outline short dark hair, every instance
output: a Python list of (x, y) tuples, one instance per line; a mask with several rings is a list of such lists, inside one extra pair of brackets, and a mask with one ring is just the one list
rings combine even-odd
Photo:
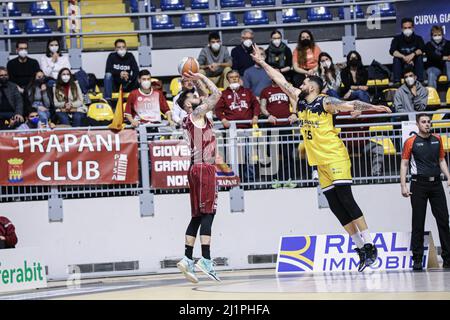
[(429, 118), (431, 121), (431, 117), (432, 118), (430, 114), (423, 113), (419, 113), (417, 114), (416, 115), (416, 123), (418, 123), (421, 117), (425, 117), (424, 116)]
[(208, 42), (209, 42), (214, 39), (216, 39), (220, 40), (220, 36), (218, 32), (210, 32), (208, 36)]
[(126, 46), (126, 41), (123, 39), (120, 38), (116, 40), (115, 39), (114, 46), (117, 46), (118, 43), (124, 43)]
[(187, 98), (188, 98), (188, 94), (193, 94), (195, 91), (194, 87), (193, 89), (189, 90), (183, 90), (178, 98), (176, 102), (183, 110), (184, 108), (184, 104)]
[(410, 65), (407, 65), (403, 70), (402, 76), (404, 77), (406, 74), (411, 72), (415, 74), (414, 69), (415, 68)]
[(414, 22), (412, 18), (408, 17), (404, 17), (406, 18), (402, 18), (401, 22), (401, 26), (403, 26), (403, 24), (408, 22), (412, 23), (413, 27), (414, 26)]
[(149, 70), (147, 69), (143, 69), (139, 71), (138, 78), (141, 78), (143, 76), (151, 76), (151, 74)]
[(275, 30), (271, 32), (270, 37), (271, 37), (275, 34), (280, 34), (278, 35), (282, 36), (282, 34), (279, 30)]
[(323, 88), (324, 84), (323, 86), (323, 81), (321, 77), (313, 75), (309, 76), (307, 76), (307, 78), (308, 80), (316, 83), (319, 87), (319, 92), (322, 92)]
[(16, 49), (18, 48), (20, 44), (26, 44), (28, 47), (28, 41), (24, 39), (19, 39), (16, 43)]

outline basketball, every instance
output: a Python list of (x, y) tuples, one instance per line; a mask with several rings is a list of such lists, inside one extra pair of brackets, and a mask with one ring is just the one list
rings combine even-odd
[(178, 66), (178, 71), (180, 75), (184, 75), (182, 74), (187, 73), (190, 71), (194, 73), (198, 73), (199, 69), (199, 64), (197, 60), (195, 58), (191, 57), (184, 57), (180, 62)]

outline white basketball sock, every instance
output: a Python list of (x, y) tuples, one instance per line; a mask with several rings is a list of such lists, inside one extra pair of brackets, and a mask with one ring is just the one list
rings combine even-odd
[(370, 243), (368, 244), (373, 244), (373, 242), (372, 238), (368, 229), (367, 229), (363, 231), (361, 231), (361, 236), (364, 241), (364, 244)]
[(358, 248), (360, 249), (361, 248), (364, 246), (364, 242), (360, 235), (358, 234), (360, 233), (356, 233), (352, 235), (351, 236), (351, 237), (353, 241), (357, 247)]

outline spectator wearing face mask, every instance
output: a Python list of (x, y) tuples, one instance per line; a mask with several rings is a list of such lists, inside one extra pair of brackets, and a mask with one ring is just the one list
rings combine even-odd
[(87, 107), (83, 103), (83, 96), (79, 86), (71, 72), (68, 68), (62, 68), (59, 73), (53, 90), (54, 94), (53, 97), (56, 114), (60, 124), (65, 125), (71, 125), (74, 127), (78, 127), (83, 126), (87, 111)]
[(370, 102), (370, 96), (368, 92), (368, 88), (367, 84), (368, 78), (368, 73), (367, 69), (363, 66), (362, 61), (360, 54), (356, 51), (350, 51), (347, 56), (347, 66), (342, 70), (341, 75), (342, 82), (344, 86), (341, 91), (341, 94), (345, 100), (359, 100), (368, 103)]
[(227, 48), (222, 45), (219, 33), (215, 32), (211, 32), (208, 37), (208, 45), (202, 49), (197, 59), (200, 66), (200, 73), (205, 75), (217, 86), (221, 88), (225, 88), (229, 85), (227, 80), (225, 76), (231, 69), (232, 63), (232, 59)]
[(424, 78), (424, 74), (423, 51), (425, 46), (422, 37), (415, 34), (414, 31), (414, 21), (410, 18), (403, 18), (401, 22), (402, 32), (401, 34), (394, 37), (391, 43), (390, 53), (393, 57), (393, 80), (395, 84), (399, 84), (404, 69), (407, 65), (412, 66), (419, 82), (423, 82)]
[(394, 106), (396, 112), (411, 112), (422, 111), (426, 109), (427, 105), (428, 94), (428, 90), (418, 81), (413, 69), (411, 66), (404, 69), (404, 84), (398, 88), (395, 94), (394, 99)]
[(309, 30), (302, 30), (299, 34), (297, 46), (293, 53), (293, 69), (294, 73), (293, 78), (293, 83), (296, 88), (300, 87), (306, 77), (310, 75), (318, 75), (318, 58), (321, 51), (319, 47), (315, 43), (314, 38), (312, 34)]
[(435, 88), (437, 87), (437, 80), (440, 75), (445, 74), (450, 78), (450, 42), (443, 38), (443, 28), (440, 26), (433, 26), (431, 29), (431, 40), (426, 44), (425, 49), (425, 53), (427, 57), (426, 69), (428, 80), (428, 85)]
[(340, 98), (339, 93), (340, 88), (341, 84), (341, 73), (339, 68), (334, 64), (332, 59), (330, 55), (326, 52), (322, 52), (319, 56), (319, 61), (320, 65), (319, 70), (319, 75), (322, 79), (324, 84), (324, 88), (322, 92), (326, 94), (331, 97)]
[(34, 76), (32, 81), (29, 84), (26, 89), (26, 96), (28, 104), (32, 110), (38, 113), (39, 119), (43, 126), (47, 125), (51, 115), (51, 111), (53, 111), (53, 96), (52, 89), (46, 84), (46, 80), (43, 71), (39, 70)]
[(57, 79), (59, 73), (63, 68), (72, 69), (67, 55), (63, 55), (61, 52), (61, 47), (60, 43), (58, 39), (50, 39), (47, 43), (46, 54), (40, 58), (40, 68), (44, 73), (46, 77), (54, 81), (49, 81), (49, 85), (53, 86), (55, 82), (54, 80)]
[(26, 121), (23, 123), (18, 127), (17, 126), (17, 130), (24, 130), (35, 129), (39, 128), (40, 120), (38, 113), (35, 111), (31, 111), (26, 118)]
[(110, 53), (107, 59), (104, 81), (104, 98), (109, 101), (111, 101), (113, 89), (116, 93), (122, 84), (123, 92), (130, 92), (138, 87), (138, 82), (137, 82), (139, 71), (139, 67), (133, 54), (127, 51), (127, 46), (125, 40), (121, 39), (117, 39), (115, 42), (115, 52)]
[(243, 76), (245, 70), (249, 68), (254, 65), (254, 61), (250, 55), (253, 51), (253, 46), (254, 32), (250, 29), (244, 29), (241, 33), (241, 45), (237, 46), (231, 50), (232, 64), (232, 69), (237, 70), (240, 76)]
[[(244, 87), (250, 89), (255, 96), (259, 99), (261, 94), (262, 90), (271, 85), (272, 81), (263, 68), (261, 68), (259, 64), (255, 62), (255, 65), (247, 69), (244, 73), (243, 82), (244, 80)], [(265, 60), (266, 59), (265, 50), (259, 46), (256, 50), (259, 50), (262, 58)]]
[(9, 81), (8, 70), (4, 67), (0, 67), (0, 129), (10, 129), (14, 127), (10, 125), (10, 122), (19, 123), (24, 121), (23, 114), (23, 99), (17, 87), (17, 85)]
[(40, 70), (39, 64), (37, 60), (28, 57), (28, 41), (21, 39), (16, 42), (16, 49), (17, 57), (8, 61), (7, 66), (9, 77), (11, 82), (17, 84), (20, 93), (23, 93), (26, 86), (29, 84), (36, 72)]
[(271, 33), (271, 40), (269, 45), (266, 51), (266, 62), (271, 66), (281, 72), (285, 78), (289, 81), (291, 78), (292, 58), (292, 54), (291, 50), (282, 40), (282, 35), (280, 31), (276, 30)]

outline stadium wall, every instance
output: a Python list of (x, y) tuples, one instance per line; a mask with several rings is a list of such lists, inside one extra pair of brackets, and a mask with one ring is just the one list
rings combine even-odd
[[(175, 268), (161, 269), (161, 261), (165, 259), (180, 259), (184, 253), (184, 233), (190, 218), (189, 194), (155, 195), (155, 217), (140, 218), (138, 197), (123, 197), (71, 200), (63, 201), (64, 218), (63, 222), (48, 222), (48, 202), (16, 202), (2, 204), (1, 214), (10, 218), (15, 224), (19, 239), (18, 247), (38, 247), (48, 266), (50, 279), (65, 279), (68, 275), (68, 266), (73, 265), (130, 261), (139, 261), (139, 269), (135, 271), (127, 271), (99, 273), (85, 273), (82, 277), (171, 272), (177, 272)], [(280, 235), (289, 235), (343, 233), (340, 225), (329, 209), (318, 209), (316, 188), (245, 191), (245, 213), (230, 213), (229, 202), (229, 195), (226, 191), (219, 194), (218, 213), (213, 226), (212, 257), (225, 257), (229, 260), (226, 269), (236, 269), (274, 267), (274, 263), (266, 264), (249, 264), (247, 255), (273, 254), (277, 253)], [(410, 231), (411, 219), (411, 211), (409, 199), (402, 198), (399, 184), (354, 186), (354, 195), (366, 216), (371, 232), (386, 231)], [(437, 228), (428, 207), (426, 229), (433, 232), (435, 243), (439, 244)], [(197, 245), (194, 252), (194, 257), (200, 257), (200, 249)]]

